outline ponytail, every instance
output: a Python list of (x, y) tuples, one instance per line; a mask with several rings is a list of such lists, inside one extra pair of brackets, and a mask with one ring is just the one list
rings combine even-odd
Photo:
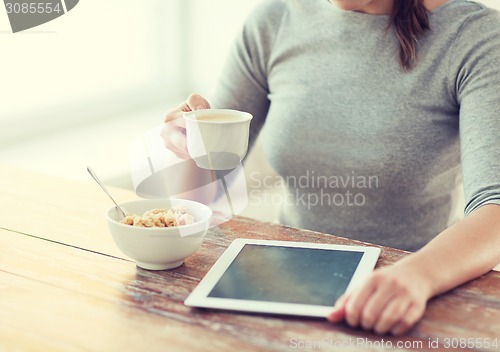
[(401, 64), (405, 71), (409, 71), (414, 65), (417, 59), (417, 50), (418, 40), (426, 31), (430, 29), (427, 11), (423, 3), (423, 0), (394, 0), (393, 11), (389, 22), (394, 26), (396, 35), (400, 44), (400, 58)]

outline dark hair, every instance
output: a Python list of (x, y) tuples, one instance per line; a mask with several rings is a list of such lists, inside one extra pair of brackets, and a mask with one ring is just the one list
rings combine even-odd
[(400, 59), (402, 67), (407, 71), (413, 67), (417, 59), (417, 47), (419, 38), (428, 30), (430, 29), (427, 10), (424, 5), (422, 0), (394, 0), (393, 9), (390, 19), (390, 24), (394, 26), (395, 32), (400, 44)]

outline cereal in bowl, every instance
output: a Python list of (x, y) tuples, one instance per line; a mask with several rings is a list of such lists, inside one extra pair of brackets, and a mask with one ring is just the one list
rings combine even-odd
[(155, 209), (145, 212), (142, 216), (136, 215), (129, 215), (124, 218), (120, 222), (127, 225), (141, 227), (169, 227), (186, 225), (194, 223), (194, 217), (188, 213), (188, 209), (183, 206), (174, 206), (169, 209), (163, 208)]

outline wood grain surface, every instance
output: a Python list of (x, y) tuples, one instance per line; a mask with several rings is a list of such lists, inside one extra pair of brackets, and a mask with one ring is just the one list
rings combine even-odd
[[(272, 224), (239, 217), (210, 230), (200, 250), (186, 260), (181, 267), (168, 271), (148, 271), (139, 268), (116, 248), (106, 228), (103, 214), (111, 205), (105, 194), (93, 183), (85, 184), (0, 166), (0, 311), (0, 351), (262, 351), (282, 351), (307, 350), (338, 351), (382, 350), (390, 344), (394, 347), (399, 343), (403, 346), (391, 350), (428, 351), (444, 350), (444, 339), (483, 338), (500, 339), (500, 273), (492, 272), (430, 301), (423, 320), (404, 337), (380, 336), (350, 328), (344, 324), (330, 324), (321, 319), (251, 314), (189, 308), (182, 303), (232, 241), (237, 238), (250, 238), (340, 244), (365, 244), (339, 237)], [(404, 251), (383, 247), (378, 267), (393, 263), (406, 255)], [(113, 193), (121, 202), (137, 198), (132, 192), (112, 188)], [(452, 350), (498, 350), (494, 348), (458, 348)], [(438, 350), (428, 345), (437, 339), (440, 343)]]

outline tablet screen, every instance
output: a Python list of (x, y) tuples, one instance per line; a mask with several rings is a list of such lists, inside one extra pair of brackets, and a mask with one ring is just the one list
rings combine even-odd
[(279, 246), (266, 246), (250, 244), (246, 244), (238, 254), (213, 288), (209, 293), (208, 297), (246, 300), (331, 306), (345, 291), (364, 253), (355, 251), (330, 250), (313, 248), (303, 248)]

